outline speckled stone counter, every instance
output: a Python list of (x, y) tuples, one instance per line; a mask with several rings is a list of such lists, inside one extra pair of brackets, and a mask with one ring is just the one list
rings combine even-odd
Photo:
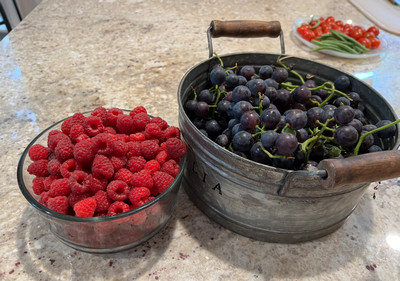
[[(307, 48), (298, 44), (291, 31), (293, 20), (310, 14), (331, 15), (343, 19), (350, 18), (364, 26), (371, 23), (356, 8), (346, 1), (245, 1), (206, 1), (82, 0), (44, 1), (0, 43), (0, 211), (0, 280), (284, 280), (400, 280), (400, 180), (396, 179), (371, 184), (355, 211), (341, 228), (332, 234), (312, 242), (290, 245), (259, 242), (236, 234), (217, 225), (194, 206), (182, 189), (179, 193), (177, 208), (172, 218), (161, 232), (144, 244), (124, 252), (107, 255), (95, 255), (76, 251), (66, 246), (51, 234), (19, 191), (16, 178), (16, 168), (21, 153), (34, 136), (57, 120), (77, 112), (89, 111), (98, 106), (132, 108), (138, 105), (144, 105), (150, 114), (163, 117), (169, 124), (178, 125), (177, 87), (185, 72), (192, 66), (208, 57), (206, 30), (211, 20), (251, 19), (264, 20), (280, 20), (285, 34), (286, 53), (318, 61), (356, 75), (378, 90), (392, 105), (396, 112), (400, 114), (400, 38), (385, 32), (381, 34), (388, 46), (385, 52), (377, 57), (361, 60), (342, 59), (316, 53), (310, 54)], [(220, 54), (249, 51), (279, 53), (279, 40), (266, 38), (246, 39), (222, 38), (214, 41), (214, 50)]]

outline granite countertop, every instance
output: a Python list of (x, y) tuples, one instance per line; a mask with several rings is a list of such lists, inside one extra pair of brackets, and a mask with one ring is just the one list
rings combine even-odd
[[(128, 108), (144, 105), (150, 114), (163, 117), (170, 125), (178, 125), (177, 87), (184, 74), (189, 68), (208, 57), (206, 30), (212, 20), (250, 19), (263, 20), (280, 20), (285, 34), (286, 53), (324, 63), (355, 75), (378, 90), (399, 114), (400, 38), (385, 32), (381, 33), (388, 46), (381, 56), (360, 60), (349, 60), (316, 53), (310, 54), (307, 48), (298, 44), (291, 31), (293, 20), (311, 13), (345, 19), (350, 18), (362, 25), (370, 25), (369, 20), (347, 1), (274, 1), (272, 5), (266, 2), (227, 0), (218, 1), (94, 0), (71, 0), (61, 1), (45, 0), (0, 42), (0, 160), (0, 256), (0, 280), (319, 280), (400, 280), (400, 180), (396, 179), (371, 184), (354, 212), (340, 229), (332, 234), (314, 241), (298, 244), (276, 244), (256, 241), (236, 234), (216, 224), (195, 207), (181, 188), (178, 197), (178, 204), (173, 216), (164, 229), (149, 241), (133, 249), (115, 254), (99, 255), (80, 252), (66, 246), (51, 234), (19, 191), (16, 176), (16, 168), (21, 153), (34, 136), (57, 120), (78, 112), (90, 111), (98, 106)], [(214, 41), (214, 50), (220, 54), (249, 51), (256, 52), (279, 53), (279, 41), (270, 38), (240, 39), (222, 38)]]

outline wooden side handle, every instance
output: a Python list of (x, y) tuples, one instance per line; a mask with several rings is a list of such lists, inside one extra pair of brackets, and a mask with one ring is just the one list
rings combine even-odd
[(213, 20), (210, 25), (212, 37), (216, 38), (219, 37), (233, 37), (242, 38), (265, 37), (270, 37), (275, 38), (279, 36), (281, 32), (281, 26), (279, 21), (269, 21), (243, 20), (237, 20), (225, 21)]
[(323, 160), (319, 163), (318, 168), (326, 170), (328, 175), (326, 179), (321, 180), (322, 187), (329, 189), (338, 188), (345, 185), (371, 183), (372, 182), (385, 180), (393, 178), (400, 177), (400, 150), (389, 150), (380, 152), (368, 153), (343, 159), (327, 159)]

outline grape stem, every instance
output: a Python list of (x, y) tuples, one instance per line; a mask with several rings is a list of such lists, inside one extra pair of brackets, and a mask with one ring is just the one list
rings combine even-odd
[(302, 76), (297, 72), (293, 70), (288, 68), (282, 61), (282, 60), (290, 57), (291, 56), (287, 56), (283, 58), (281, 57), (280, 56), (277, 60), (277, 63), (283, 67), (290, 73), (298, 77), (302, 84), (304, 84), (304, 80)]
[(399, 123), (400, 123), (400, 119), (397, 120), (392, 122), (388, 124), (370, 131), (364, 134), (360, 137), (358, 142), (354, 150), (353, 155), (356, 156), (358, 155), (360, 147), (363, 141), (367, 136), (375, 133), (379, 131), (383, 130)]
[(275, 155), (271, 154), (260, 142), (260, 148), (261, 148), (263, 152), (267, 154), (269, 158), (274, 159), (274, 158), (277, 159), (291, 159), (295, 158), (291, 156), (279, 155)]

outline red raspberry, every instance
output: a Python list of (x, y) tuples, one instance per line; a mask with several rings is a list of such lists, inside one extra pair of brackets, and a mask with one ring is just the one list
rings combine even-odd
[(74, 207), (74, 205), (80, 201), (89, 197), (90, 197), (90, 194), (86, 193), (82, 194), (71, 193), (68, 197), (68, 200), (70, 207)]
[(89, 188), (89, 194), (94, 195), (97, 191), (101, 190), (105, 190), (108, 184), (108, 180), (106, 179), (99, 179), (95, 178), (92, 174), (88, 174), (88, 176), (85, 180), (83, 184)]
[(126, 155), (129, 159), (130, 158), (134, 156), (141, 156), (141, 146), (140, 142), (136, 142), (130, 141), (131, 142), (127, 142), (128, 147), (128, 151)]
[(178, 160), (182, 158), (186, 153), (187, 152), (187, 148), (185, 142), (177, 138), (168, 138), (166, 142), (166, 147), (167, 151), (171, 158)]
[(73, 172), (72, 172), (69, 178), (68, 177), (70, 187), (72, 192), (72, 193), (83, 194), (88, 192), (89, 190), (89, 186), (84, 182), (87, 180), (88, 174), (83, 171), (77, 170)]
[(82, 134), (78, 136), (75, 140), (76, 143), (78, 143), (85, 140), (90, 140), (90, 137), (89, 136), (85, 134)]
[(106, 121), (107, 126), (113, 127), (115, 130), (116, 126), (118, 117), (120, 114), (124, 114), (122, 110), (118, 108), (112, 108), (107, 111), (107, 123)]
[(71, 118), (71, 128), (75, 125), (81, 125), (83, 128), (85, 121), (86, 117), (81, 113), (77, 112), (79, 113), (74, 113)]
[(151, 119), (150, 123), (154, 123), (158, 125), (161, 129), (161, 130), (165, 130), (168, 126), (168, 123), (160, 117), (155, 117)]
[(114, 140), (113, 155), (118, 156), (125, 156), (128, 151), (128, 144), (125, 142), (121, 140), (116, 140), (115, 142)]
[(144, 134), (146, 139), (151, 139), (155, 138), (157, 139), (161, 137), (162, 135), (162, 131), (158, 124), (154, 123), (148, 123), (145, 128)]
[(180, 170), (180, 165), (174, 160), (173, 159), (166, 161), (162, 166), (161, 171), (165, 172), (169, 174), (173, 177), (175, 178), (178, 174)]
[(150, 195), (150, 191), (148, 188), (144, 187), (135, 187), (131, 189), (128, 196), (133, 208), (136, 208), (141, 206), (145, 204)]
[(122, 168), (126, 165), (127, 161), (127, 158), (124, 156), (116, 157), (118, 156), (112, 156), (111, 155), (110, 160), (113, 166), (115, 172)]
[(155, 160), (157, 160), (161, 166), (167, 161), (170, 159), (170, 158), (166, 150), (162, 150), (156, 155)]
[(64, 120), (61, 125), (61, 130), (64, 134), (69, 135), (70, 135), (70, 130), (71, 126), (72, 118), (68, 118)]
[(166, 190), (172, 183), (174, 180), (174, 178), (170, 175), (166, 173), (161, 171), (156, 171), (158, 172), (153, 173), (152, 178), (154, 182), (154, 187), (160, 194)]
[(64, 214), (68, 214), (69, 205), (68, 200), (69, 199), (65, 196), (57, 196), (53, 198), (48, 198), (47, 203), (47, 207), (52, 210), (59, 213)]
[(44, 177), (35, 177), (32, 181), (32, 186), (33, 192), (37, 195), (39, 195), (43, 193), (44, 191)]
[(60, 141), (59, 141), (54, 151), (55, 154), (57, 159), (61, 162), (63, 162), (73, 157), (74, 146), (71, 142), (70, 140), (62, 140)]
[(96, 201), (96, 212), (104, 212), (108, 211), (109, 208), (113, 201), (108, 197), (107, 192), (100, 190), (96, 192), (96, 193), (93, 197)]
[(68, 136), (61, 132), (61, 131), (54, 130), (50, 132), (48, 136), (48, 140), (47, 142), (49, 147), (51, 151), (55, 151), (54, 150), (60, 140), (70, 140)]
[(92, 138), (92, 146), (95, 154), (99, 154), (108, 155), (112, 153), (113, 153), (114, 147), (114, 141), (110, 134), (106, 133), (101, 133)]
[(49, 154), (49, 152), (47, 148), (40, 144), (35, 144), (31, 146), (28, 151), (28, 154), (31, 160), (34, 161), (42, 159), (47, 159)]
[(113, 135), (117, 133), (115, 129), (111, 127), (105, 127), (104, 129), (104, 133), (107, 133)]
[(145, 107), (141, 106), (138, 106), (136, 107), (130, 111), (129, 115), (132, 117), (139, 113), (145, 113), (147, 116), (147, 109), (146, 111)]
[(149, 171), (151, 175), (152, 174), (155, 172), (160, 170), (160, 163), (159, 165), (158, 161), (154, 160), (150, 160), (144, 165), (144, 169)]
[(75, 145), (73, 149), (73, 155), (75, 160), (81, 163), (88, 163), (92, 161), (94, 157), (94, 154), (91, 142), (89, 141), (91, 140), (84, 140), (82, 141), (81, 141), (76, 144)]
[(146, 170), (142, 170), (136, 173), (133, 173), (131, 180), (131, 185), (134, 187), (146, 187), (150, 189), (152, 189), (152, 188), (154, 184), (152, 177), (148, 171)]
[(89, 197), (87, 198), (82, 200), (76, 203), (73, 208), (75, 212), (75, 215), (79, 217), (93, 217), (95, 211), (97, 206), (97, 203), (95, 199), (91, 197)]
[(40, 197), (38, 201), (41, 204), (46, 207), (47, 207), (47, 203), (49, 198), (51, 198), (51, 197), (48, 191), (43, 191), (45, 192), (42, 192)]
[(107, 186), (107, 195), (112, 199), (116, 201), (123, 201), (127, 199), (128, 198), (129, 190), (130, 190), (128, 184), (125, 182), (121, 180), (113, 180), (115, 181), (111, 181)]
[(60, 175), (60, 171), (61, 163), (57, 159), (53, 159), (49, 161), (48, 162), (47, 168), (49, 173), (53, 175)]
[(61, 177), (55, 175), (51, 175), (46, 177), (45, 177), (43, 181), (44, 189), (45, 191), (49, 191), (50, 190), (50, 186), (53, 181)]
[(149, 123), (150, 123), (151, 119), (145, 112), (141, 112), (136, 114), (132, 117), (133, 119), (133, 123), (136, 130), (137, 131), (139, 132), (144, 130), (146, 125)]
[(126, 164), (126, 167), (133, 173), (138, 172), (143, 169), (146, 162), (146, 160), (141, 156), (134, 156), (130, 158), (129, 159)]
[(151, 140), (146, 140), (141, 142), (141, 154), (145, 159), (149, 160), (154, 159), (160, 150), (159, 145), (155, 142)]
[(91, 113), (91, 116), (95, 116), (100, 118), (101, 119), (103, 124), (105, 124), (107, 119), (107, 109), (103, 107), (99, 107), (95, 108)]
[(76, 160), (72, 158), (67, 160), (63, 163), (61, 164), (60, 169), (61, 176), (65, 178), (69, 178), (72, 172), (73, 172), (76, 170), (81, 170), (81, 165), (75, 161)]
[(114, 175), (114, 180), (121, 180), (127, 183), (128, 184), (130, 184), (133, 173), (129, 170), (125, 168), (120, 168)]
[(71, 189), (69, 184), (69, 180), (66, 178), (61, 178), (55, 180), (51, 183), (49, 192), (51, 197), (62, 196), (67, 196), (71, 193)]
[(41, 177), (45, 177), (49, 175), (48, 168), (47, 170), (48, 162), (50, 162), (46, 159), (41, 159), (31, 163), (28, 167), (27, 170), (29, 174)]
[(133, 122), (133, 120), (131, 116), (124, 114), (120, 114), (117, 119), (116, 126), (118, 132), (125, 134), (131, 134), (135, 129)]
[(96, 116), (90, 116), (85, 119), (84, 127), (85, 131), (85, 132), (89, 137), (93, 137), (100, 133), (101, 133), (105, 130), (104, 129), (103, 123), (101, 118)]
[(180, 130), (179, 128), (174, 126), (169, 126), (171, 127), (166, 128), (162, 133), (164, 141), (170, 138), (176, 138), (180, 139)]
[(83, 125), (77, 124), (72, 126), (71, 127), (70, 132), (70, 136), (69, 134), (70, 140), (74, 143), (76, 143), (78, 139), (79, 139), (83, 136), (81, 135), (85, 135), (85, 130)]
[(114, 172), (114, 169), (112, 164), (110, 160), (106, 156), (99, 154), (95, 156), (95, 157), (92, 164), (92, 173), (94, 177), (101, 179), (109, 179), (113, 176)]
[(130, 210), (130, 206), (122, 201), (114, 201), (110, 206), (107, 213), (108, 216), (116, 215), (121, 213), (126, 212)]
[(139, 132), (137, 133), (131, 134), (129, 137), (131, 141), (137, 142), (138, 141), (142, 141), (146, 139), (145, 135), (144, 134), (144, 133)]

